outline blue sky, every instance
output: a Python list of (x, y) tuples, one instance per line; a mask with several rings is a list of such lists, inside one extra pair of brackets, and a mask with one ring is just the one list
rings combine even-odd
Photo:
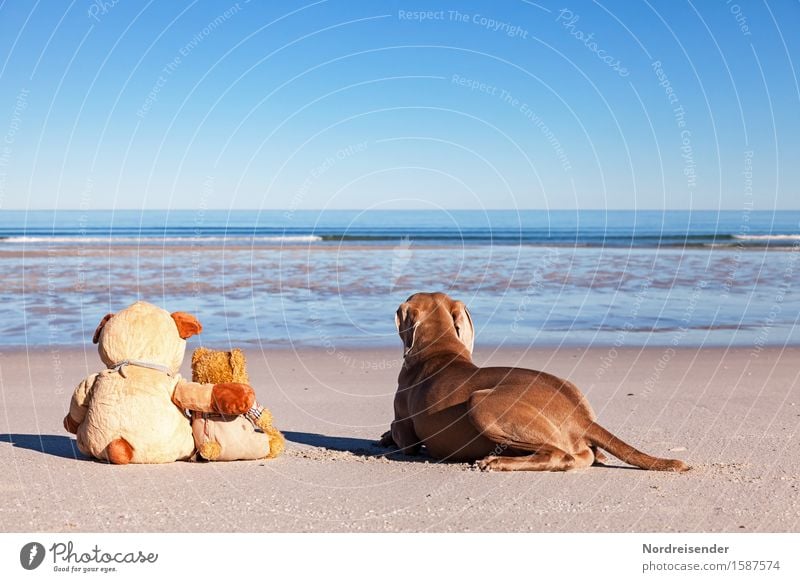
[(800, 95), (796, 67), (800, 62), (800, 3), (796, 2), (506, 2), (149, 2), (3, 2), (0, 15), (0, 208), (572, 208), (643, 208), (764, 209), (800, 207)]

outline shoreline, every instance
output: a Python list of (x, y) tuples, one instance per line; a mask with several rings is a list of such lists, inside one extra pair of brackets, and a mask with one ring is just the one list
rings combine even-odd
[[(625, 334), (629, 338), (639, 333), (648, 338), (646, 342), (639, 342), (640, 338), (634, 337), (635, 341), (627, 341), (623, 344), (601, 337), (585, 342), (586, 331), (575, 332), (576, 338), (571, 340), (538, 339), (530, 342), (509, 340), (499, 345), (476, 344), (475, 351), (492, 352), (497, 350), (526, 351), (548, 351), (564, 349), (644, 351), (672, 349), (677, 352), (715, 350), (761, 353), (765, 350), (785, 350), (800, 349), (800, 342), (767, 341), (763, 344), (750, 341), (726, 342), (711, 339), (700, 343), (685, 341), (676, 344), (673, 337), (682, 330), (676, 329), (643, 332), (609, 329), (604, 333), (615, 334)], [(373, 342), (366, 346), (363, 339), (337, 338), (333, 348), (320, 345), (320, 340), (298, 340), (294, 343), (261, 341), (256, 339), (239, 339), (235, 342), (211, 340), (200, 343), (190, 340), (187, 344), (187, 354), (201, 345), (213, 349), (228, 349), (235, 347), (254, 352), (289, 352), (300, 351), (322, 355), (343, 352), (401, 352), (399, 341), (395, 338), (387, 342)], [(90, 340), (92, 330), (87, 330), (87, 337), (80, 348), (74, 343), (64, 343), (0, 344), (0, 353), (18, 354), (29, 352), (47, 352), (55, 350), (70, 353), (85, 352), (95, 354), (97, 350)], [(707, 328), (694, 328), (686, 331), (699, 332), (732, 331), (722, 326)], [(559, 337), (562, 332), (539, 331)], [(773, 329), (769, 328), (753, 327), (753, 329)]]
[[(107, 258), (122, 254), (129, 254), (144, 258), (162, 258), (180, 254), (216, 253), (258, 257), (276, 252), (296, 254), (331, 253), (338, 255), (343, 253), (392, 254), (405, 243), (403, 238), (378, 241), (326, 240), (307, 242), (290, 241), (280, 242), (255, 242), (251, 244), (211, 242), (200, 239), (195, 243), (185, 242), (103, 243), (92, 242), (26, 243), (0, 241), (0, 260), (51, 259), (57, 257), (79, 257), (84, 261)], [(702, 255), (722, 253), (721, 259), (729, 259), (745, 253), (756, 255), (775, 254), (779, 256), (796, 253), (800, 247), (800, 241), (790, 245), (768, 244), (716, 243), (676, 244), (627, 246), (622, 244), (598, 246), (563, 243), (507, 242), (494, 240), (491, 244), (481, 242), (466, 241), (459, 243), (439, 243), (423, 240), (410, 242), (414, 252), (480, 252), (486, 248), (503, 251), (554, 252), (581, 254), (603, 253), (607, 254), (648, 255), (656, 252), (662, 255)]]
[[(0, 481), (6, 502), (0, 510), (2, 531), (74, 531), (173, 532), (214, 531), (271, 532), (439, 531), (510, 532), (673, 532), (798, 531), (800, 520), (800, 451), (795, 444), (800, 428), (800, 347), (765, 348), (754, 358), (743, 348), (680, 348), (665, 362), (662, 348), (616, 348), (612, 359), (607, 348), (475, 348), (478, 365), (514, 365), (539, 369), (570, 379), (585, 393), (603, 426), (646, 453), (682, 459), (694, 467), (683, 475), (637, 471), (612, 458), (607, 466), (566, 473), (482, 473), (469, 463), (438, 463), (428, 458), (393, 455), (373, 444), (392, 420), (392, 402), (400, 363), (401, 349), (339, 349), (331, 356), (318, 349), (246, 350), (251, 381), (262, 404), (271, 409), (288, 442), (285, 454), (276, 460), (226, 463), (179, 463), (117, 467), (76, 457), (73, 439), (60, 425), (73, 389), (84, 376), (103, 369), (94, 346), (60, 351), (57, 366), (48, 348), (0, 352), (0, 382), (4, 414), (0, 418), (0, 458), (7, 469)], [(188, 374), (189, 347), (182, 372)]]

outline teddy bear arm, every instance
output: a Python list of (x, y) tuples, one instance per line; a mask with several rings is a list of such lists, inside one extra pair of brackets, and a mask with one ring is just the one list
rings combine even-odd
[(229, 415), (243, 414), (252, 407), (255, 401), (255, 395), (253, 390), (249, 385), (231, 382), (213, 384), (209, 383), (203, 384), (194, 382), (182, 381), (176, 385), (172, 399), (175, 404), (180, 408), (199, 412), (218, 413)]
[(211, 397), (212, 399), (213, 384), (182, 381), (176, 385), (172, 396), (172, 400), (175, 405), (182, 409), (203, 412), (212, 412)]
[(65, 417), (63, 423), (66, 430), (73, 434), (77, 434), (77, 429), (83, 421), (87, 413), (92, 389), (99, 374), (95, 373), (85, 378), (78, 386), (75, 390), (71, 399), (69, 412)]

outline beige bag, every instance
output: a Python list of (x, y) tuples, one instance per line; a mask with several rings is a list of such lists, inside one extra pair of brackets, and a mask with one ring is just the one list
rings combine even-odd
[(264, 459), (270, 455), (270, 442), (268, 436), (256, 428), (244, 415), (232, 416), (226, 416), (221, 414), (192, 412), (192, 427), (194, 438), (199, 453), (205, 460), (223, 461)]

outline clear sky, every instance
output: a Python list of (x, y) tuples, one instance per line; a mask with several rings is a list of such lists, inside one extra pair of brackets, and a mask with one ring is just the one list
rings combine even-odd
[(799, 208), (800, 200), (800, 91), (796, 67), (800, 65), (800, 2), (655, 1), (635, 2), (397, 2), (325, 0), (314, 2), (138, 2), (123, 0), (56, 2), (6, 2), (0, 8), (0, 208), (441, 208)]

